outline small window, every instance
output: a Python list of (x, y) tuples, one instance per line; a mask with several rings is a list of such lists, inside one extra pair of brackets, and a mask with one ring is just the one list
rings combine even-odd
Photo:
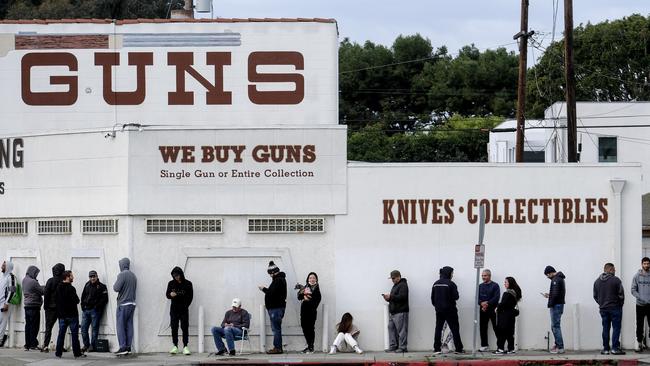
[(0, 236), (10, 236), (23, 235), (27, 235), (28, 231), (28, 221), (24, 220), (0, 220)]
[(539, 151), (524, 151), (523, 160), (524, 162), (537, 163), (544, 163), (545, 161), (545, 153), (544, 149)]
[(83, 234), (118, 234), (118, 219), (85, 219), (81, 221), (81, 228)]
[(198, 218), (192, 219), (170, 218), (156, 218), (154, 219), (146, 219), (146, 233), (151, 234), (167, 234), (171, 233), (176, 234), (197, 233), (201, 234), (222, 233), (222, 220), (215, 218)]
[(599, 162), (617, 162), (617, 137), (598, 137), (599, 158)]
[(70, 219), (62, 220), (37, 220), (37, 232), (39, 235), (46, 234), (72, 234), (72, 223)]
[(321, 233), (325, 232), (324, 225), (324, 218), (248, 218), (248, 233)]

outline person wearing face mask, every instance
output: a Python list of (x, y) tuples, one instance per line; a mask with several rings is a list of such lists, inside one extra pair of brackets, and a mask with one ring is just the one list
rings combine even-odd
[(299, 290), (297, 296), (301, 303), (301, 313), (300, 311), (301, 326), (307, 345), (307, 346), (301, 353), (310, 354), (314, 353), (315, 328), (315, 324), (317, 316), (317, 310), (321, 300), (321, 294), (318, 282), (318, 275), (314, 272), (310, 272), (307, 277), (305, 286), (297, 284), (295, 288)]

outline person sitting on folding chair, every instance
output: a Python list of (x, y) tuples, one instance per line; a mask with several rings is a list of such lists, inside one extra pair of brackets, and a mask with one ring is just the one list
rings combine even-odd
[[(245, 309), (241, 308), (241, 300), (238, 298), (234, 298), (232, 302), (232, 308), (226, 312), (220, 327), (214, 326), (211, 330), (217, 351), (215, 355), (224, 355), (228, 351), (232, 357), (236, 354), (234, 341), (243, 338), (244, 330), (250, 328), (250, 315)], [(227, 351), (222, 340), (222, 338), (226, 338), (227, 347)]]

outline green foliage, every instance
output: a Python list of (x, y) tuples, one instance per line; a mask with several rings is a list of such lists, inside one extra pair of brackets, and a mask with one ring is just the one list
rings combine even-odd
[(183, 0), (57, 0), (0, 0), (0, 17), (10, 19), (47, 19), (80, 18), (117, 19), (142, 18), (168, 18), (170, 9), (179, 9), (183, 7)]
[[(576, 78), (576, 99), (580, 101), (621, 101), (650, 100), (649, 72), (650, 68), (650, 16), (632, 15), (622, 19), (594, 24), (581, 25), (574, 30), (574, 66)], [(529, 98), (527, 116), (532, 117), (541, 117), (545, 108), (554, 102), (564, 99), (564, 42), (561, 40), (550, 45), (534, 67), (529, 70), (528, 94)]]

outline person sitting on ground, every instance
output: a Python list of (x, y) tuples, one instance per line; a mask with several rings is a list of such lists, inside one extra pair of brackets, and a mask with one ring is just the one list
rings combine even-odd
[(362, 354), (363, 352), (358, 345), (357, 339), (361, 331), (352, 323), (353, 319), (352, 315), (349, 313), (344, 313), (341, 320), (336, 326), (336, 328), (338, 333), (330, 349), (329, 354), (335, 354), (339, 351), (343, 352), (348, 351), (348, 346), (357, 353)]
[(249, 314), (245, 309), (241, 308), (241, 300), (238, 298), (234, 298), (232, 302), (232, 308), (226, 312), (220, 327), (213, 327), (211, 330), (217, 351), (215, 355), (222, 355), (226, 353), (226, 349), (222, 340), (222, 337), (226, 339), (229, 355), (233, 356), (236, 354), (234, 340), (243, 336), (243, 328), (250, 328), (250, 318)]

